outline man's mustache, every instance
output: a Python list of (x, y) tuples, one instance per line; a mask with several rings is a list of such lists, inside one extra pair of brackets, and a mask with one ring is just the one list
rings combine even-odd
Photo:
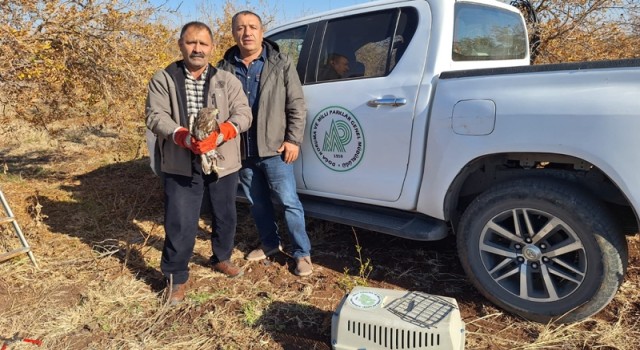
[(193, 53), (188, 57), (193, 58), (203, 58), (206, 56), (202, 53)]

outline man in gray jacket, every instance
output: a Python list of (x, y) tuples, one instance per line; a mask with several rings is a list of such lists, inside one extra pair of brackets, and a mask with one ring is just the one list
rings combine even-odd
[[(241, 84), (232, 74), (215, 68), (208, 63), (213, 46), (213, 38), (210, 28), (201, 22), (191, 22), (183, 26), (178, 43), (183, 59), (156, 73), (149, 83), (146, 105), (146, 122), (148, 129), (157, 136), (156, 152), (160, 153), (160, 169), (163, 178), (165, 197), (165, 238), (161, 262), (161, 270), (169, 282), (167, 288), (168, 303), (176, 304), (184, 299), (189, 274), (188, 263), (193, 253), (201, 205), (205, 190), (209, 194), (215, 225), (212, 237), (212, 249), (214, 254), (211, 258), (213, 269), (231, 277), (239, 276), (243, 271), (230, 262), (237, 222), (235, 200), (238, 181), (238, 171), (241, 167), (240, 144), (237, 134), (248, 129), (252, 120), (252, 114)], [(192, 136), (194, 118), (202, 107), (213, 107), (218, 109), (217, 120), (220, 132), (213, 131), (206, 139), (198, 140)], [(200, 155), (214, 150), (222, 156), (217, 159), (217, 173), (205, 174)]]
[(280, 53), (277, 44), (263, 38), (264, 33), (261, 18), (251, 11), (241, 11), (232, 17), (232, 33), (237, 45), (229, 49), (218, 66), (236, 75), (242, 83), (254, 116), (254, 122), (249, 131), (242, 134), (243, 167), (240, 173), (240, 181), (251, 204), (251, 210), (261, 241), (261, 246), (248, 254), (246, 258), (250, 261), (262, 260), (268, 256), (277, 253), (282, 249), (271, 198), (272, 194), (282, 205), (296, 263), (295, 274), (305, 277), (313, 272), (310, 256), (310, 243), (305, 227), (304, 212), (296, 191), (296, 185), (293, 169), (293, 162), (298, 158), (305, 128), (306, 110), (301, 84), (294, 65), (288, 56)]

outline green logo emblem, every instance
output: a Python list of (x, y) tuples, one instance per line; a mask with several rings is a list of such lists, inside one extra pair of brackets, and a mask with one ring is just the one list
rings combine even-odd
[(319, 112), (312, 121), (310, 129), (310, 138), (315, 153), (320, 161), (331, 170), (342, 172), (350, 170), (357, 166), (363, 158), (365, 146), (364, 134), (358, 121), (350, 111), (343, 108), (334, 106), (326, 108)]
[(332, 121), (329, 131), (325, 133), (324, 140), (323, 148), (323, 152), (333, 152), (346, 153), (345, 146), (351, 142), (352, 137), (352, 133), (350, 128), (348, 124), (341, 120), (336, 121)]
[(350, 303), (354, 306), (358, 308), (365, 309), (370, 309), (375, 307), (379, 305), (382, 300), (381, 296), (375, 293), (371, 292), (359, 292), (352, 295), (349, 299)]

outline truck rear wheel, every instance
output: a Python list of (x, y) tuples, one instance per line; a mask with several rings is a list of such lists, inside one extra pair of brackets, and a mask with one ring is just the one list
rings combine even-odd
[(540, 322), (573, 322), (593, 315), (606, 306), (613, 298), (623, 280), (627, 262), (627, 248), (625, 238), (604, 206), (586, 192), (570, 183), (553, 179), (525, 178), (498, 185), (479, 195), (463, 213), (457, 235), (459, 257), (467, 275), (480, 292), (489, 300), (506, 310), (530, 320)]

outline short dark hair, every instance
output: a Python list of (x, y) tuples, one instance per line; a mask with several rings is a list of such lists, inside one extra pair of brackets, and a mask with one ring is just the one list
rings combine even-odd
[(328, 61), (330, 62), (335, 60), (339, 58), (343, 58), (347, 60), (348, 62), (348, 57), (344, 55), (337, 53), (331, 53), (329, 56)]
[(263, 27), (263, 23), (261, 17), (257, 14), (251, 11), (247, 10), (244, 10), (237, 13), (232, 17), (232, 21), (231, 25), (233, 30), (235, 27), (236, 21), (238, 16), (239, 17), (241, 15), (252, 15), (256, 17), (257, 17), (261, 27)]
[(182, 27), (180, 34), (179, 40), (182, 40), (185, 33), (189, 28), (193, 27), (197, 29), (204, 30), (206, 30), (210, 36), (210, 37), (213, 42), (213, 34), (209, 26), (202, 22), (196, 21), (191, 21), (193, 22), (189, 22)]

